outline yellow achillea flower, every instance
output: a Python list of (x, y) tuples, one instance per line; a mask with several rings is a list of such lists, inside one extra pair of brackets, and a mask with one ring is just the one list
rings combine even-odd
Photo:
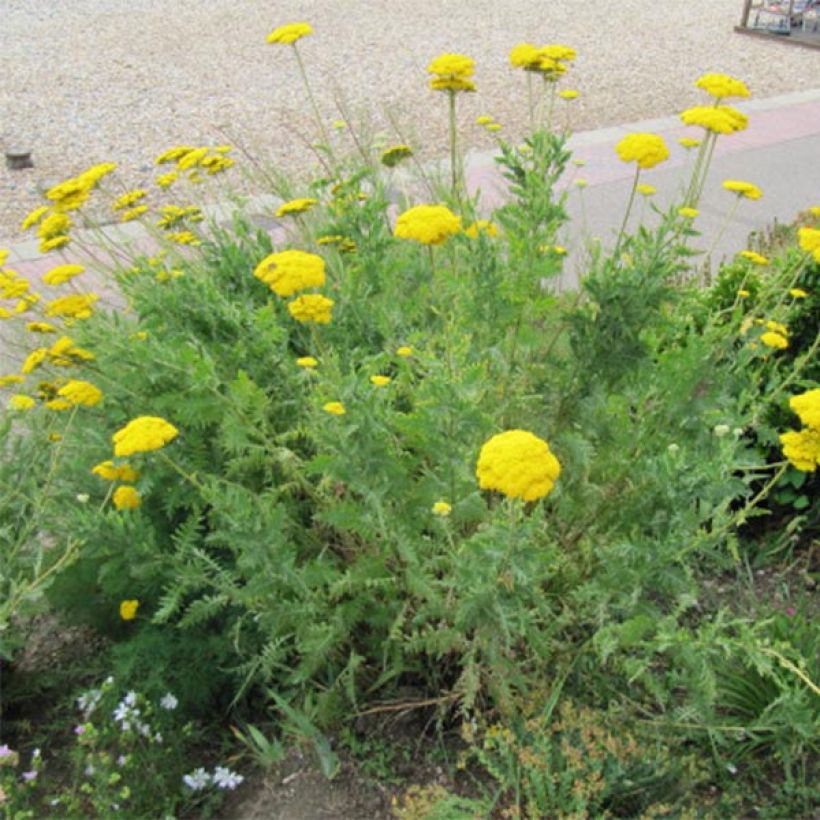
[(789, 347), (788, 338), (777, 332), (773, 331), (768, 331), (761, 334), (760, 341), (769, 348), (781, 350)]
[(37, 235), (42, 240), (48, 240), (58, 236), (62, 236), (66, 234), (73, 224), (71, 219), (65, 214), (60, 212), (53, 212), (40, 221), (37, 231)]
[(655, 194), (657, 190), (653, 185), (643, 183), (638, 185), (636, 189), (638, 193), (644, 196), (651, 196)]
[(20, 384), (24, 383), (25, 379), (22, 375), (16, 374), (8, 374), (10, 375), (0, 376), (0, 388), (15, 384)]
[(135, 482), (139, 477), (139, 472), (127, 464), (115, 465), (113, 461), (108, 460), (95, 465), (91, 470), (92, 473), (107, 481), (114, 481)]
[(792, 396), (789, 401), (790, 407), (799, 417), (804, 426), (820, 431), (820, 388), (815, 388), (798, 395)]
[(197, 246), (201, 244), (197, 236), (191, 230), (182, 230), (184, 231), (170, 232), (166, 234), (168, 240), (177, 244), (186, 245)]
[(59, 396), (63, 397), (73, 405), (78, 405), (90, 407), (97, 405), (103, 397), (102, 391), (97, 387), (89, 382), (80, 380), (69, 380), (66, 384), (61, 387), (57, 392)]
[(147, 195), (147, 191), (143, 189), (135, 189), (130, 191), (129, 191), (117, 198), (112, 205), (112, 209), (116, 211), (130, 208), (145, 197)]
[(148, 416), (141, 416), (132, 420), (112, 436), (115, 456), (121, 457), (131, 455), (135, 453), (151, 451), (159, 449), (175, 439), (179, 432), (176, 427), (160, 417)]
[(749, 298), (751, 295), (750, 291), (749, 291), (745, 289), (741, 289), (737, 291), (737, 296), (744, 299)]
[(392, 380), (390, 377), (383, 375), (372, 375), (370, 378), (370, 382), (375, 386), (379, 387), (383, 387), (389, 385)]
[(17, 394), (10, 398), (8, 405), (12, 410), (23, 411), (33, 409), (36, 403), (34, 399), (27, 395)]
[(478, 238), (479, 234), (483, 234), (494, 239), (498, 234), (498, 228), (492, 221), (486, 220), (478, 220), (463, 230), (465, 234), (472, 239)]
[(161, 154), (155, 159), (155, 163), (159, 165), (178, 161), (190, 152), (195, 150), (195, 146), (189, 146), (182, 145), (172, 147)]
[(389, 147), (381, 154), (381, 163), (387, 167), (391, 168), (396, 166), (401, 161), (412, 156), (414, 152), (411, 147), (405, 144), (398, 144)]
[(112, 500), (117, 510), (128, 510), (137, 509), (141, 504), (141, 495), (134, 487), (127, 485), (123, 485), (118, 487), (113, 493)]
[(119, 613), (122, 620), (129, 621), (135, 619), (139, 605), (139, 601), (134, 599), (130, 599), (121, 601), (119, 607)]
[(577, 90), (568, 89), (560, 92), (558, 94), (559, 97), (567, 101), (571, 101), (577, 99), (580, 95)]
[(699, 211), (697, 209), (690, 207), (680, 207), (677, 212), (681, 217), (688, 219), (694, 219), (699, 215)]
[(347, 412), (342, 402), (335, 401), (324, 404), (322, 409), (326, 412), (333, 415), (343, 415)]
[(105, 176), (113, 172), (117, 167), (116, 163), (100, 163), (89, 168), (80, 174), (78, 178), (85, 183), (89, 185), (93, 188), (97, 186), (100, 180)]
[(276, 217), (282, 217), (284, 216), (303, 213), (309, 210), (318, 203), (318, 200), (313, 198), (298, 198), (282, 203), (275, 213)]
[(414, 352), (412, 346), (400, 346), (396, 351), (396, 355), (405, 358), (412, 356)]
[(47, 214), (50, 209), (49, 206), (41, 206), (31, 211), (23, 220), (20, 227), (22, 231), (28, 230), (36, 224)]
[(157, 222), (157, 226), (165, 230), (169, 229), (176, 226), (185, 221), (192, 223), (202, 222), (204, 218), (201, 209), (197, 206), (189, 206), (183, 207), (176, 205), (164, 205), (159, 210), (161, 217)]
[(814, 472), (820, 464), (820, 430), (809, 428), (798, 431), (790, 431), (780, 435), (779, 437), (784, 455), (795, 468), (804, 472)]
[(445, 517), (449, 516), (452, 510), (452, 506), (448, 503), (441, 500), (434, 503), (432, 507), (432, 511), (434, 515), (441, 517)]
[(700, 146), (701, 140), (693, 138), (687, 137), (682, 137), (678, 139), (678, 143), (683, 147), (687, 149), (691, 149)]
[(804, 290), (800, 288), (790, 288), (789, 293), (793, 298), (798, 299), (804, 299), (808, 297), (808, 293)]
[(513, 67), (529, 69), (538, 64), (539, 56), (539, 49), (534, 44), (528, 43), (521, 43), (512, 47), (509, 56), (510, 63)]
[(45, 253), (62, 248), (71, 242), (71, 238), (67, 235), (59, 235), (43, 241), (39, 242), (39, 250), (41, 253)]
[(147, 205), (140, 205), (123, 211), (120, 215), (119, 220), (122, 224), (123, 223), (135, 220), (145, 214), (149, 209)]
[(323, 286), (326, 280), (324, 259), (318, 255), (298, 250), (286, 250), (271, 254), (261, 261), (254, 270), (254, 276), (264, 282), (279, 296), (286, 297), (305, 289)]
[(66, 212), (76, 210), (86, 202), (93, 186), (90, 180), (84, 180), (78, 177), (65, 180), (47, 191), (45, 196), (54, 203), (54, 210), (61, 212)]
[[(789, 336), (789, 331), (786, 325), (776, 321), (772, 320), (766, 320), (765, 325), (767, 330), (774, 332), (787, 337)], [(761, 324), (764, 322), (760, 322)]]
[(194, 168), (206, 158), (209, 152), (208, 147), (199, 147), (188, 151), (183, 155), (177, 159), (176, 164), (180, 170), (189, 170)]
[(684, 124), (699, 126), (713, 133), (727, 135), (741, 131), (748, 127), (748, 116), (730, 106), (716, 105), (714, 106), (698, 106), (683, 111), (680, 116)]
[(283, 25), (278, 27), (268, 34), (266, 40), (267, 44), (293, 44), (300, 39), (313, 33), (313, 29), (310, 24), (303, 22), (297, 22)]
[(305, 323), (329, 324), (332, 318), (332, 308), (334, 304), (333, 300), (319, 294), (308, 294), (299, 297), (287, 304), (287, 308), (291, 316), (297, 321)]
[(65, 411), (70, 410), (73, 406), (71, 402), (63, 398), (55, 398), (45, 402), (45, 407), (54, 411)]
[(519, 498), (525, 501), (533, 501), (546, 496), (550, 493), (561, 471), (560, 463), (550, 450), (547, 442), (528, 431), (514, 429), (493, 436), (482, 446), (477, 465), (476, 473), (481, 489), (498, 491), (510, 498)]
[(815, 229), (807, 227), (801, 227), (798, 231), (798, 239), (800, 248), (805, 251), (812, 254), (815, 261), (820, 262), (820, 229)]
[(744, 82), (728, 75), (717, 73), (708, 73), (703, 75), (696, 81), (695, 86), (719, 100), (731, 97), (739, 97), (746, 98), (750, 96), (749, 90)]
[(460, 232), (461, 228), (461, 219), (448, 208), (442, 205), (420, 205), (411, 208), (400, 215), (397, 220), (394, 235), (399, 238), (414, 240), (423, 244), (436, 245), (443, 243), (446, 239)]
[(48, 348), (38, 348), (28, 354), (21, 367), (21, 374), (28, 374), (34, 371), (48, 357)]
[(444, 53), (433, 59), (429, 64), (427, 69), (428, 73), (435, 75), (430, 81), (430, 87), (434, 90), (450, 91), (454, 92), (463, 91), (475, 91), (475, 85), (470, 78), (473, 76), (475, 63), (473, 59), (465, 55), (457, 53)]
[(621, 160), (625, 162), (636, 162), (641, 169), (649, 169), (668, 159), (670, 154), (665, 142), (661, 136), (649, 133), (635, 133), (628, 135), (616, 144), (616, 150)]
[(337, 249), (340, 253), (352, 253), (357, 250), (357, 246), (354, 240), (340, 235), (336, 234), (334, 235), (326, 235), (317, 239), (317, 243), (321, 245), (336, 245)]
[(165, 174), (162, 174), (156, 177), (156, 183), (160, 188), (167, 189), (178, 179), (178, 171), (172, 171)]
[(575, 60), (577, 56), (576, 50), (568, 46), (561, 44), (551, 44), (543, 46), (538, 50), (541, 56), (551, 60), (558, 60), (571, 62)]
[(766, 257), (756, 252), (749, 250), (743, 250), (738, 255), (754, 264), (762, 266), (769, 264), (769, 259)]
[(93, 311), (92, 305), (99, 299), (98, 294), (90, 293), (85, 294), (73, 294), (57, 298), (46, 303), (45, 308), (45, 312), (47, 317), (63, 316), (75, 319), (87, 319), (92, 315)]
[(577, 178), (573, 184), (580, 189), (585, 189), (588, 185), (588, 181), (584, 178)]
[(30, 284), (27, 279), (20, 276), (14, 271), (10, 269), (0, 270), (0, 298), (9, 299), (20, 297), (26, 294), (30, 288)]
[(501, 130), (502, 126), (500, 123), (494, 122), (485, 126), (485, 129), (490, 132), (495, 132)]
[(494, 122), (494, 118), (488, 115), (481, 115), (476, 117), (475, 122), (478, 125), (485, 126), (490, 124)]
[(317, 359), (311, 356), (304, 356), (296, 359), (296, 364), (300, 367), (307, 369), (312, 369), (317, 368), (319, 363)]
[(88, 350), (75, 346), (73, 342), (69, 337), (63, 336), (55, 342), (46, 352), (46, 356), (51, 363), (57, 366), (69, 366), (80, 362), (95, 360), (95, 355)]
[(82, 265), (72, 264), (63, 264), (55, 267), (49, 270), (43, 277), (43, 282), (48, 285), (54, 286), (61, 285), (69, 281), (86, 270)]
[(735, 180), (727, 179), (722, 182), (722, 187), (728, 191), (738, 194), (738, 196), (752, 200), (759, 200), (762, 196), (762, 190), (757, 186), (752, 183), (740, 180)]

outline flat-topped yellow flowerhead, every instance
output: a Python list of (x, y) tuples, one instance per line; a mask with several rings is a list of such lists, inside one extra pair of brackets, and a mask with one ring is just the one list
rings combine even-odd
[(50, 269), (43, 277), (43, 282), (48, 285), (52, 286), (56, 286), (64, 284), (83, 272), (85, 269), (82, 265), (74, 264), (63, 264)]
[(71, 405), (91, 407), (95, 406), (103, 399), (103, 394), (101, 390), (90, 382), (72, 379), (70, 380), (57, 391), (58, 395), (67, 400)]
[(318, 200), (314, 198), (297, 198), (292, 200), (282, 203), (276, 211), (275, 214), (278, 218), (290, 215), (300, 214), (306, 212), (318, 203)]
[(370, 375), (370, 381), (374, 386), (379, 387), (384, 387), (390, 384), (392, 380), (391, 377), (384, 375)]
[(300, 367), (306, 369), (313, 369), (317, 368), (319, 364), (318, 360), (314, 357), (310, 356), (304, 356), (296, 359), (296, 364)]
[(435, 75), (430, 81), (430, 86), (433, 90), (452, 91), (475, 91), (475, 85), (471, 79), (474, 73), (475, 64), (473, 59), (465, 55), (457, 53), (444, 53), (433, 59), (429, 64), (427, 69), (428, 73)]
[(266, 40), (268, 44), (285, 44), (292, 45), (300, 39), (313, 33), (311, 25), (305, 22), (297, 22), (283, 25), (278, 27), (268, 34)]
[(452, 505), (445, 501), (439, 500), (434, 503), (431, 509), (434, 515), (441, 517), (445, 517), (449, 516), (452, 510)]
[(807, 227), (802, 227), (798, 229), (798, 243), (800, 248), (806, 252), (811, 253), (815, 261), (820, 262), (820, 229), (816, 229)]
[(696, 81), (695, 86), (719, 100), (731, 97), (737, 97), (746, 98), (750, 96), (749, 90), (744, 82), (729, 75), (718, 73), (708, 73), (703, 75)]
[(146, 452), (160, 449), (175, 439), (179, 432), (177, 428), (161, 417), (147, 416), (140, 416), (132, 420), (112, 436), (115, 456), (120, 457), (131, 455), (135, 453)]
[(405, 159), (413, 156), (413, 150), (409, 145), (403, 144), (396, 144), (385, 149), (381, 156), (381, 163), (387, 167), (391, 168), (396, 166), (400, 162)]
[(799, 417), (804, 426), (820, 431), (820, 388), (816, 388), (791, 397), (789, 401), (790, 407)]
[(666, 160), (670, 155), (667, 145), (661, 136), (649, 133), (634, 133), (628, 135), (618, 142), (616, 146), (616, 151), (623, 162), (636, 162), (640, 169), (649, 169)]
[(261, 261), (254, 270), (254, 276), (267, 284), (279, 296), (286, 297), (305, 289), (324, 286), (325, 280), (325, 263), (322, 257), (311, 253), (298, 250), (286, 250), (271, 254)]
[(783, 454), (796, 469), (805, 472), (814, 472), (820, 464), (820, 430), (812, 428), (807, 428), (800, 431), (789, 431), (779, 436), (782, 447)]
[(713, 106), (696, 106), (682, 112), (680, 116), (684, 124), (698, 126), (713, 133), (727, 135), (744, 130), (748, 127), (748, 117), (737, 109), (723, 105)]
[(105, 480), (110, 481), (136, 482), (139, 477), (140, 473), (129, 465), (124, 463), (117, 465), (111, 460), (106, 460), (94, 466), (91, 470), (92, 474), (96, 475)]
[(769, 264), (769, 259), (763, 255), (751, 250), (746, 250), (739, 252), (739, 256), (759, 266), (764, 266)]
[(308, 294), (296, 298), (287, 305), (287, 309), (293, 318), (301, 323), (329, 324), (332, 318), (332, 308), (335, 301), (319, 294)]
[(333, 415), (343, 415), (347, 412), (342, 402), (336, 401), (332, 401), (324, 404), (322, 409), (327, 413)]
[(137, 509), (141, 504), (142, 499), (140, 494), (134, 487), (126, 485), (122, 485), (115, 490), (112, 498), (114, 505), (117, 510), (128, 510)]
[(739, 197), (754, 200), (759, 200), (762, 196), (762, 190), (756, 185), (747, 181), (726, 179), (722, 183), (722, 187), (728, 191), (738, 194)]
[(419, 205), (409, 209), (399, 216), (396, 223), (394, 234), (397, 238), (409, 239), (428, 245), (440, 245), (447, 239), (461, 231), (461, 219), (448, 208), (442, 205)]
[(135, 599), (128, 599), (120, 602), (119, 611), (122, 620), (129, 621), (135, 619), (139, 606), (139, 601)]
[(481, 447), (476, 472), (480, 488), (498, 491), (510, 498), (519, 498), (525, 501), (533, 501), (546, 496), (550, 493), (561, 471), (560, 463), (550, 450), (547, 442), (528, 431), (514, 429), (493, 436)]

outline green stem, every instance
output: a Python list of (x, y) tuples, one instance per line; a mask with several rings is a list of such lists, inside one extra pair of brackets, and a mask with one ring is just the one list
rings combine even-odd
[(613, 259), (617, 259), (617, 255), (627, 226), (628, 221), (635, 199), (641, 168), (637, 165), (632, 187), (622, 223), (617, 238), (615, 248), (612, 255)]
[(322, 136), (323, 141), (328, 151), (332, 155), (332, 150), (326, 129), (310, 85), (302, 58), (295, 41), (292, 45), (307, 94), (318, 126)]
[(459, 166), (457, 140), (456, 101), (456, 93), (453, 89), (448, 91), (449, 103), (449, 129), (450, 151), (451, 178), (452, 192), (455, 198), (459, 200)]
[(737, 195), (732, 205), (727, 212), (717, 234), (714, 239), (706, 255), (707, 259), (713, 254), (717, 246), (724, 235), (729, 225), (737, 210), (740, 200), (740, 195)]

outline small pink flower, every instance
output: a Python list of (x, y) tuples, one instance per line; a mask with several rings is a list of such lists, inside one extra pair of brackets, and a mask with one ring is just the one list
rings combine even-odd
[(79, 736), (85, 733), (86, 729), (87, 728), (83, 725), (78, 725), (74, 727), (74, 733)]
[(786, 615), (790, 617), (792, 617), (795, 615), (796, 611), (794, 607), (787, 607), (785, 611)]

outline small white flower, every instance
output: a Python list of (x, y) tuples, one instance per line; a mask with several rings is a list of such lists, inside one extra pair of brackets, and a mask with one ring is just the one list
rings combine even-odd
[(109, 676), (104, 680), (104, 685), (111, 686), (114, 682), (114, 678), (113, 676)]
[(160, 701), (160, 706), (164, 709), (169, 710), (174, 710), (178, 705), (178, 700), (172, 693), (168, 692), (162, 697)]
[(736, 438), (740, 438), (744, 434), (744, 430), (742, 428), (738, 427), (733, 429), (732, 433)]
[(76, 500), (82, 504), (86, 504), (90, 499), (90, 495), (86, 493), (81, 493), (76, 495)]
[(137, 693), (133, 690), (128, 692), (123, 700), (124, 703), (132, 707), (136, 705), (137, 697)]
[(729, 433), (731, 429), (729, 425), (723, 424), (718, 424), (713, 428), (713, 432), (715, 436), (719, 437), (723, 437)]
[(161, 733), (157, 732), (154, 736), (153, 741), (154, 739), (154, 742), (161, 745), (163, 742), (163, 737)]
[(211, 775), (204, 770), (205, 769), (201, 767), (188, 774), (183, 776), (183, 780), (184, 784), (194, 791), (198, 791), (207, 787), (211, 782)]
[(92, 764), (88, 764), (85, 768), (84, 770), (84, 774), (89, 777), (93, 776), (96, 770), (94, 766)]
[(122, 767), (123, 766), (128, 762), (128, 759), (126, 755), (122, 754), (118, 756), (117, 761), (116, 761), (118, 765)]
[(733, 775), (737, 774), (738, 769), (735, 765), (731, 763), (727, 763), (726, 766), (727, 770)]
[(668, 445), (667, 449), (670, 454), (674, 455), (678, 453), (680, 449), (679, 445), (675, 443), (673, 443)]
[(242, 775), (232, 772), (226, 767), (217, 766), (214, 771), (213, 776), (213, 781), (219, 788), (224, 789), (234, 790), (237, 786), (243, 782), (244, 778)]
[(137, 730), (139, 734), (145, 737), (150, 737), (151, 733), (151, 727), (147, 723), (143, 722), (137, 722)]
[(113, 712), (113, 717), (115, 721), (119, 722), (123, 722), (130, 717), (131, 710), (129, 708), (124, 702), (120, 702)]
[(33, 750), (31, 756), (32, 760), (35, 760), (41, 757), (41, 749), (38, 747)]

